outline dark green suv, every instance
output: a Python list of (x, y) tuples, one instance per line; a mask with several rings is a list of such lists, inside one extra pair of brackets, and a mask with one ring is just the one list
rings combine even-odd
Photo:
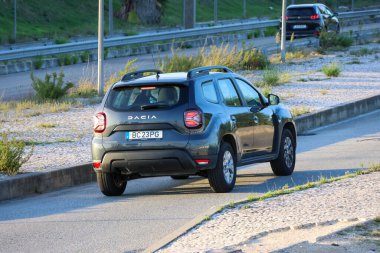
[[(223, 66), (207, 66), (180, 73), (163, 73), (158, 70), (137, 71), (125, 75), (121, 81), (113, 84), (105, 96), (94, 118), (94, 136), (92, 142), (93, 167), (97, 175), (98, 184), (103, 194), (109, 196), (122, 195), (129, 180), (143, 177), (162, 176), (170, 176), (174, 179), (185, 179), (192, 175), (207, 177), (214, 192), (230, 192), (236, 183), (236, 166), (269, 161), (275, 175), (290, 175), (294, 169), (296, 157), (296, 127), (290, 111), (280, 104), (278, 96), (270, 94), (266, 99), (257, 88), (244, 78)], [(220, 72), (209, 72), (214, 69)]]

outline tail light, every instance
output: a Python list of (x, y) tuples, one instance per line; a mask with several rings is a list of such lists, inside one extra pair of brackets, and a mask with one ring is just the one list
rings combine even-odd
[(184, 122), (186, 127), (189, 128), (198, 128), (202, 126), (202, 112), (197, 110), (189, 110), (184, 113)]
[(94, 125), (93, 129), (95, 133), (103, 133), (106, 128), (106, 114), (102, 112), (98, 112), (94, 117)]
[[(285, 16), (286, 21), (290, 18), (287, 16)], [(281, 18), (280, 20), (282, 20), (282, 15)]]
[(94, 169), (101, 169), (101, 162), (93, 162), (93, 164), (92, 164)]
[(208, 159), (198, 159), (194, 161), (199, 165), (208, 165), (210, 160)]
[(319, 19), (320, 16), (317, 14), (313, 15), (312, 16), (311, 14), (310, 19), (313, 20)]

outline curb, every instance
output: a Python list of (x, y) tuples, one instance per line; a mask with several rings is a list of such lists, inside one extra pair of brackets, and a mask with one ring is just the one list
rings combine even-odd
[(20, 175), (13, 178), (0, 181), (0, 200), (7, 200), (34, 194), (39, 194), (61, 189), (86, 183), (92, 182), (96, 180), (96, 175), (91, 164), (86, 164), (72, 167), (48, 172), (29, 173)]

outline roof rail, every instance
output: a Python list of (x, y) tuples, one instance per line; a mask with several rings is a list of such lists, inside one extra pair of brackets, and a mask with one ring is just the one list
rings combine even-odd
[(144, 73), (156, 73), (157, 75), (157, 76), (162, 73), (164, 73), (160, 70), (156, 69), (144, 69), (146, 70), (142, 70), (126, 73), (121, 80), (122, 81), (129, 81), (141, 78), (144, 76)]
[(224, 71), (222, 72), (228, 73), (232, 73), (234, 72), (230, 69), (224, 66), (206, 66), (204, 67), (196, 68), (189, 71), (188, 70), (187, 77), (189, 79), (195, 77), (206, 75), (210, 74), (209, 73), (209, 70), (214, 70), (219, 69)]

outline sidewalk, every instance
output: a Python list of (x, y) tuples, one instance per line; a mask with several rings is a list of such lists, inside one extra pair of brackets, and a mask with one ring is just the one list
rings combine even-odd
[(277, 197), (258, 202), (254, 202), (223, 211), (190, 231), (165, 248), (160, 252), (269, 252), (282, 249), (291, 245), (329, 234), (334, 231), (380, 215), (380, 172), (343, 180), (287, 195)]

